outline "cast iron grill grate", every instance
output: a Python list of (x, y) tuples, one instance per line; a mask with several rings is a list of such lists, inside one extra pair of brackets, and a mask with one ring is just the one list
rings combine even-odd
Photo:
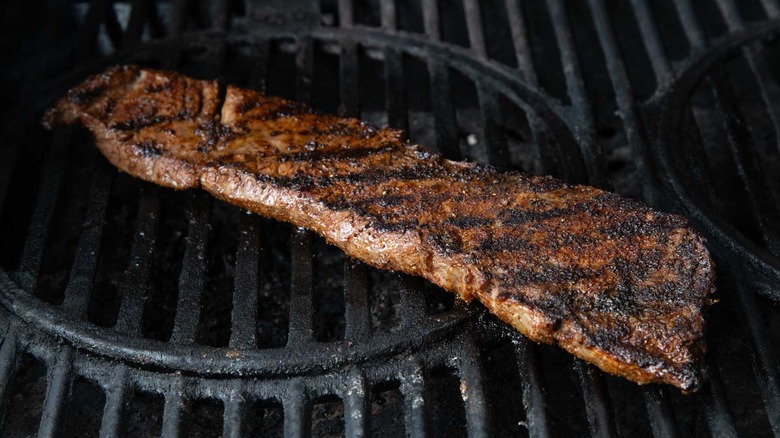
[[(588, 433), (595, 435), (764, 434), (780, 429), (777, 363), (774, 359), (777, 313), (751, 292), (777, 298), (777, 182), (770, 177), (778, 171), (776, 34), (778, 7), (774, 2), (614, 2), (424, 1), (215, 3), (135, 1), (131, 4), (96, 1), (71, 5), (83, 20), (72, 42), (71, 81), (114, 62), (136, 62), (253, 87), (408, 131), (411, 139), (453, 158), (466, 158), (614, 189), (687, 214), (708, 234), (720, 268), (721, 304), (712, 310), (710, 340), (711, 383), (698, 395), (685, 397), (659, 387), (640, 388), (606, 375), (549, 347), (531, 345), (476, 307), (460, 304), (421, 281), (379, 272), (349, 261), (309, 233), (249, 215), (195, 193), (168, 193), (118, 174), (98, 156), (85, 133), (71, 128), (46, 135), (34, 122), (45, 101), (68, 85), (60, 82), (39, 92), (27, 84), (23, 114), (4, 127), (9, 142), (0, 149), (0, 199), (3, 249), (0, 384), (4, 433), (49, 435), (93, 433), (108, 436), (146, 432), (174, 436), (198, 430), (203, 434), (366, 435), (513, 432), (539, 436)], [(80, 401), (94, 407), (91, 421), (80, 421)]]

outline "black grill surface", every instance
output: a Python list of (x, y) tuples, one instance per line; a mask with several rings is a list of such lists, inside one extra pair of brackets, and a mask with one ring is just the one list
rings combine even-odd
[[(780, 117), (780, 4), (775, 0), (584, 1), (456, 0), (344, 0), (60, 2), (32, 1), (3, 3), (0, 42), (3, 49), (0, 169), (0, 424), (3, 436), (424, 436), (764, 436), (780, 434), (780, 377), (774, 355), (780, 339)], [(423, 280), (371, 268), (348, 258), (312, 233), (253, 215), (197, 192), (164, 190), (117, 172), (97, 153), (87, 133), (75, 127), (46, 132), (37, 123), (44, 107), (85, 76), (117, 63), (137, 63), (231, 83), (310, 103), (315, 108), (405, 130), (413, 141), (453, 159), (471, 160), (602, 187), (687, 216), (707, 237), (718, 267), (718, 300), (708, 315), (709, 383), (695, 395), (656, 385), (641, 386), (609, 376), (553, 347), (530, 343), (475, 304), (467, 305)]]

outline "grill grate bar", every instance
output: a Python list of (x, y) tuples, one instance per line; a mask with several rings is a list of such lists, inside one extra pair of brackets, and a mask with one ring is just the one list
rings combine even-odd
[(39, 437), (54, 437), (60, 435), (64, 426), (64, 412), (65, 400), (69, 397), (71, 381), (72, 355), (71, 347), (62, 347), (62, 348), (57, 356), (54, 364), (49, 367), (47, 378), (47, 387), (38, 434)]
[(743, 183), (762, 234), (762, 238), (772, 253), (780, 256), (780, 213), (772, 201), (773, 197), (757, 155), (755, 145), (747, 124), (743, 116), (737, 107), (736, 93), (726, 79), (724, 71), (718, 71), (712, 81), (713, 89), (716, 99), (716, 105), (727, 136), (727, 142), (737, 167), (737, 172)]
[(672, 412), (672, 407), (662, 388), (653, 386), (655, 387), (646, 387), (642, 388), (643, 396), (650, 423), (654, 436), (659, 437), (667, 437), (671, 438), (679, 435), (675, 425), (674, 416)]
[(528, 36), (528, 28), (525, 21), (520, 0), (505, 0), (505, 7), (506, 9), (516, 55), (518, 67), (526, 81), (535, 85), (539, 83), (534, 64), (533, 54)]
[(780, 88), (775, 78), (767, 61), (767, 57), (763, 46), (759, 44), (757, 44), (743, 48), (749, 65), (756, 78), (765, 108), (773, 125), (776, 141), (776, 145), (780, 151), (780, 117)]
[[(765, 53), (760, 43), (743, 47), (744, 56), (754, 75), (765, 107), (774, 128), (775, 134), (780, 133), (780, 93), (780, 89), (776, 80), (773, 75), (767, 62)], [(730, 31), (736, 33), (745, 29), (744, 23), (733, 1), (725, 0), (718, 0), (717, 3)], [(776, 142), (780, 149), (780, 136), (776, 135)]]
[(422, 8), (424, 29), (425, 35), (433, 41), (440, 41), (440, 18), (438, 8), (437, 0), (422, 0), (421, 4)]
[(717, 365), (712, 363), (709, 367), (709, 382), (703, 390), (700, 400), (704, 407), (705, 414), (712, 436), (721, 437), (737, 437), (734, 420), (727, 403)]
[(296, 55), (296, 95), (298, 101), (305, 102), (310, 102), (312, 97), (313, 54), (313, 43), (311, 37), (306, 36), (299, 38), (299, 44), (298, 51)]
[(359, 79), (359, 64), (357, 52), (357, 44), (351, 39), (346, 39), (342, 41), (340, 63), (340, 111), (342, 115), (350, 117), (358, 117), (360, 112)]
[(338, 0), (338, 7), (339, 23), (341, 27), (348, 28), (352, 28), (354, 19), (353, 5), (352, 0)]
[(424, 296), (422, 279), (404, 275), (402, 278), (402, 286), (400, 291), (399, 306), (400, 325), (403, 327), (408, 327), (419, 324), (425, 320), (426, 305)]
[(136, 335), (141, 333), (141, 321), (143, 310), (143, 302), (147, 291), (152, 258), (156, 240), (160, 206), (159, 192), (154, 187), (145, 187), (139, 201), (129, 265), (124, 274), (124, 281), (122, 287), (122, 300), (118, 314), (116, 328), (125, 333)]
[(16, 163), (20, 142), (16, 139), (12, 138), (8, 146), (0, 147), (0, 212), (2, 212), (3, 208), (10, 184), (13, 171)]
[(367, 382), (365, 376), (362, 371), (354, 371), (347, 381), (348, 386), (343, 399), (345, 413), (345, 428), (346, 436), (353, 437), (358, 437), (369, 436), (371, 431), (370, 424), (370, 403), (368, 395), (369, 391)]
[[(752, 341), (750, 350), (752, 357), (752, 363), (758, 387), (761, 394), (770, 424), (775, 435), (780, 435), (780, 375), (772, 348), (767, 339), (767, 335), (761, 315), (751, 289), (756, 286), (744, 278), (737, 278), (738, 283), (732, 284), (732, 290), (734, 290)], [(739, 285), (746, 285), (746, 287), (739, 287)]]
[(555, 37), (558, 46), (565, 75), (567, 91), (571, 101), (571, 106), (575, 112), (582, 126), (578, 141), (590, 183), (598, 187), (609, 189), (610, 183), (604, 168), (604, 156), (599, 144), (593, 139), (594, 122), (578, 56), (578, 52), (565, 6), (561, 0), (549, 0), (548, 6), (554, 29)]
[(187, 20), (187, 7), (190, 0), (173, 0), (172, 5), (169, 24), (169, 32), (171, 36), (178, 36), (184, 31)]
[(23, 289), (32, 291), (35, 287), (41, 264), (44, 249), (49, 229), (49, 224), (58, 198), (65, 165), (65, 157), (74, 128), (67, 128), (55, 134), (41, 173), (41, 183), (33, 214), (27, 232), (27, 238), (24, 245), (19, 265), (17, 280)]
[(659, 87), (663, 87), (671, 81), (673, 77), (673, 71), (660, 38), (659, 31), (652, 12), (649, 7), (647, 0), (632, 0), (631, 2), (642, 40), (647, 51)]
[(483, 382), (483, 370), (480, 352), (477, 347), (472, 328), (464, 341), (463, 349), (457, 364), (459, 369), (461, 381), (461, 392), (465, 409), (469, 436), (484, 437), (490, 436), (489, 423), (489, 416)]
[(9, 396), (7, 392), (10, 386), (12, 376), (15, 374), (18, 363), (17, 357), (19, 352), (16, 334), (14, 325), (11, 325), (8, 330), (0, 341), (0, 367), (0, 430), (1, 432)]
[(463, 0), (463, 4), (467, 27), (470, 45), (470, 48), (480, 57), (487, 57), (487, 52), (479, 1), (477, 0)]
[(230, 6), (231, 0), (218, 0), (213, 3), (212, 15), (213, 19), (212, 24), (212, 28), (222, 31), (229, 29), (231, 20)]
[(310, 435), (311, 427), (311, 401), (309, 396), (302, 381), (296, 380), (291, 382), (283, 400), (284, 422), (284, 436), (287, 438), (303, 438)]
[(384, 62), (386, 82), (386, 106), (388, 117), (388, 123), (390, 127), (401, 130), (408, 136), (409, 129), (406, 99), (402, 58), (400, 53), (396, 50), (387, 46), (384, 51)]
[(235, 438), (246, 436), (246, 422), (244, 419), (247, 413), (245, 398), (241, 391), (238, 380), (236, 381), (235, 388), (233, 388), (224, 403), (223, 428), (222, 437)]
[(395, 0), (381, 0), (380, 5), (380, 15), (381, 25), (384, 29), (395, 30), (397, 26), (397, 17), (396, 13)]
[(736, 32), (743, 31), (745, 27), (738, 10), (736, 6), (732, 1), (726, 0), (716, 0), (716, 3), (727, 26), (731, 32)]
[(78, 41), (80, 42), (76, 46), (74, 57), (78, 62), (86, 61), (96, 50), (98, 40), (98, 34), (101, 22), (108, 12), (108, 9), (112, 8), (110, 1), (102, 0), (91, 0), (88, 11), (80, 27)]
[(561, 0), (551, 0), (547, 2), (551, 20), (553, 24), (556, 42), (560, 51), (561, 61), (565, 74), (567, 93), (571, 99), (572, 107), (579, 112), (582, 117), (588, 118), (588, 125), (592, 125), (588, 100), (574, 38), (565, 5)]
[(690, 0), (679, 0), (674, 2), (683, 30), (691, 47), (691, 51), (695, 53), (703, 50), (706, 44), (706, 38), (699, 23)]
[(499, 103), (499, 99), (495, 91), (488, 88), (480, 83), (478, 87), (478, 94), (483, 125), (483, 140), (487, 149), (488, 157), (488, 161), (493, 165), (501, 169), (507, 169), (510, 165), (510, 156), (506, 136), (502, 126), (502, 113)]
[(247, 349), (256, 347), (256, 329), (258, 306), (259, 264), (260, 232), (260, 225), (259, 218), (253, 214), (243, 214), (241, 218), (240, 233), (240, 239), (236, 257), (233, 304), (231, 320), (232, 326), (229, 346), (232, 348)]
[[(392, 128), (401, 130), (408, 136), (409, 129), (408, 120), (407, 107), (402, 58), (398, 50), (387, 45), (383, 50), (384, 59), (385, 91), (386, 107), (388, 118), (388, 125)], [(383, 28), (391, 31), (395, 31), (397, 26), (397, 21), (395, 4), (395, 0), (382, 0), (381, 7), (381, 24)]]
[(293, 233), (291, 241), (292, 273), (289, 313), (289, 324), (288, 345), (296, 345), (311, 342), (313, 338), (313, 309), (312, 294), (313, 288), (312, 284), (313, 266), (312, 259), (313, 255), (312, 238), (311, 233), (298, 227)]
[(600, 372), (594, 367), (578, 359), (574, 359), (574, 364), (582, 389), (590, 431), (593, 437), (609, 437), (617, 435), (615, 429), (611, 407), (608, 396), (606, 385)]
[(141, 40), (144, 29), (146, 19), (149, 15), (149, 9), (150, 7), (149, 0), (133, 0), (130, 15), (123, 39), (123, 48), (128, 49), (138, 44)]
[(780, 4), (775, 0), (761, 0), (761, 3), (769, 19), (780, 16)]
[(350, 341), (362, 341), (368, 339), (371, 334), (371, 327), (368, 278), (366, 265), (357, 260), (348, 259), (345, 264), (345, 289), (344, 293), (345, 297), (345, 318), (346, 322), (345, 335), (345, 340)]
[[(538, 85), (538, 79), (535, 68), (533, 55), (528, 35), (528, 29), (519, 0), (505, 0), (506, 7), (519, 69), (526, 81), (533, 85)], [(543, 170), (547, 173), (566, 178), (568, 171), (561, 166), (558, 147), (552, 140), (541, 118), (531, 111), (526, 114), (532, 133), (537, 155)]]
[[(590, 0), (589, 2), (599, 42), (604, 54), (609, 78), (615, 92), (619, 115), (623, 121), (626, 134), (635, 159), (633, 161), (637, 169), (640, 180), (645, 180), (645, 165), (649, 160), (645, 143), (640, 133), (641, 129), (638, 122), (636, 102), (629, 77), (621, 54), (616, 35), (608, 14), (606, 6), (603, 0)], [(643, 189), (647, 198), (650, 194), (650, 184), (644, 184)]]
[(251, 62), (250, 68), (252, 73), (252, 78), (249, 86), (256, 88), (260, 91), (265, 92), (266, 88), (267, 69), (268, 65), (269, 49), (270, 44), (268, 40), (262, 38), (254, 47), (254, 56)]
[[(684, 140), (688, 146), (688, 150), (683, 154), (684, 164), (685, 168), (689, 169), (689, 174), (692, 181), (697, 181), (706, 192), (707, 200), (714, 205), (722, 207), (722, 202), (718, 196), (713, 184), (714, 177), (710, 168), (707, 164), (707, 156), (702, 139), (702, 135), (700, 127), (700, 123), (695, 116), (692, 108), (688, 108), (683, 116), (683, 126), (689, 126), (692, 128), (685, 130), (682, 134)], [(694, 191), (691, 195), (699, 197)]]
[(172, 343), (189, 344), (195, 343), (200, 316), (200, 300), (205, 280), (207, 242), (208, 232), (208, 202), (202, 194), (193, 194), (190, 200), (190, 207), (188, 211), (189, 221), (185, 251), (179, 281), (179, 292), (171, 340)]
[[(699, 181), (704, 188), (711, 188), (713, 179), (709, 167), (701, 165), (707, 162), (706, 154), (704, 150), (698, 125), (695, 120), (692, 109), (688, 108), (684, 115), (683, 126), (691, 126), (683, 133), (685, 142), (689, 145), (688, 153), (684, 154), (685, 165), (689, 172), (693, 181)], [(729, 436), (726, 432), (733, 431), (735, 426), (724, 397), (722, 390), (715, 390), (714, 385), (721, 385), (716, 374), (717, 366), (713, 363), (710, 367), (710, 384), (706, 387), (707, 394), (705, 411), (714, 436)], [(710, 202), (714, 205), (721, 204), (714, 191), (710, 189), (707, 193)], [(716, 433), (722, 431), (724, 433)]]
[(83, 230), (78, 243), (64, 297), (63, 307), (65, 311), (80, 317), (85, 317), (93, 284), (97, 264), (107, 205), (113, 179), (114, 171), (104, 163), (100, 163), (97, 167), (93, 178), (85, 220), (86, 229)]
[(161, 436), (168, 437), (176, 437), (180, 436), (182, 416), (182, 410), (184, 406), (185, 399), (184, 386), (184, 380), (181, 375), (177, 375), (173, 380), (169, 389), (164, 395), (164, 402), (162, 426), (162, 431)]
[(113, 49), (118, 51), (121, 47), (123, 36), (123, 30), (118, 20), (115, 8), (112, 6), (104, 9), (103, 23), (105, 31), (111, 42)]
[(460, 160), (462, 156), (459, 146), (456, 114), (451, 95), (449, 69), (445, 64), (437, 60), (429, 59), (428, 63), (428, 67), (430, 78), (431, 104), (433, 112), (436, 137), (436, 149), (445, 157), (452, 160)]
[(206, 70), (205, 70), (208, 75), (218, 79), (219, 83), (220, 90), (221, 97), (224, 101), (225, 80), (224, 75), (228, 49), (226, 43), (222, 42), (216, 45), (210, 52), (207, 62), (205, 64)]
[(127, 366), (120, 365), (115, 368), (114, 374), (111, 380), (111, 384), (104, 388), (106, 395), (106, 399), (100, 432), (100, 437), (113, 437), (120, 436), (122, 432), (122, 428), (123, 418), (127, 401)]
[(536, 349), (524, 336), (515, 336), (513, 342), (515, 349), (521, 381), (523, 402), (525, 409), (527, 426), (531, 437), (546, 437), (551, 435), (548, 426), (547, 415), (545, 411), (544, 390), (542, 387), (542, 373), (539, 366)]
[(423, 371), (421, 365), (417, 359), (413, 357), (400, 377), (400, 389), (403, 395), (404, 403), (404, 412), (407, 436), (426, 436), (425, 400), (424, 393), (424, 384)]

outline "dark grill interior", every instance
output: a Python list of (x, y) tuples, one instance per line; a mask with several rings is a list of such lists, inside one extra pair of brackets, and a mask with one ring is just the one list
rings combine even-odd
[[(32, 1), (3, 3), (0, 39), (4, 54), (0, 159), (0, 422), (3, 436), (218, 436), (420, 436), (551, 436), (763, 436), (780, 433), (780, 377), (774, 355), (780, 336), (780, 154), (780, 5), (774, 0), (520, 2), (516, 0), (344, 0), (61, 2)], [(710, 383), (696, 395), (654, 385), (643, 387), (607, 375), (553, 347), (530, 343), (475, 305), (467, 305), (422, 280), (378, 270), (350, 260), (312, 233), (252, 215), (199, 193), (162, 190), (115, 171), (94, 148), (88, 134), (74, 127), (47, 133), (36, 123), (43, 108), (73, 83), (112, 64), (132, 62), (212, 78), (311, 103), (316, 108), (406, 130), (411, 140), (454, 159), (467, 159), (603, 187), (688, 216), (707, 237), (718, 267), (718, 302), (709, 312)]]

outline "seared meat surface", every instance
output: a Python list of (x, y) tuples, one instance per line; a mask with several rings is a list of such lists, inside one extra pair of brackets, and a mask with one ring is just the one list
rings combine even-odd
[(179, 189), (200, 187), (217, 197), (260, 214), (311, 229), (351, 256), (377, 267), (419, 275), (468, 301), (476, 297), (492, 312), (535, 341), (556, 344), (606, 371), (640, 383), (659, 382), (671, 384), (689, 392), (703, 382), (704, 310), (713, 289), (713, 265), (702, 239), (682, 217), (655, 211), (644, 205), (592, 187), (569, 185), (556, 179), (513, 172), (501, 173), (488, 166), (450, 161), (402, 141), (399, 131), (373, 128), (357, 120), (313, 113), (301, 104), (229, 86), (221, 103), (217, 82), (191, 79), (179, 74), (123, 65), (90, 78), (67, 94), (43, 117), (46, 126), (80, 121), (91, 131), (101, 152), (121, 170), (158, 184)]

